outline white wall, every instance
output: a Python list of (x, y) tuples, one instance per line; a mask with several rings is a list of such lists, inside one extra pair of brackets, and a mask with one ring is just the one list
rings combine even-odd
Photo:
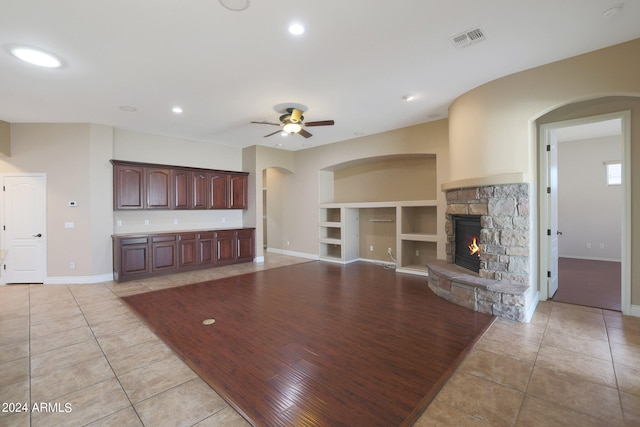
[(559, 239), (559, 256), (564, 257), (620, 261), (621, 254), (622, 186), (608, 186), (606, 180), (606, 167), (604, 162), (621, 159), (621, 142), (619, 136), (562, 142), (558, 144), (558, 229), (563, 233)]

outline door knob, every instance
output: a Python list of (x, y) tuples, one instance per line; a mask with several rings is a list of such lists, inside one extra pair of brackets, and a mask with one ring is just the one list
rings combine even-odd
[(32, 236), (33, 237), (38, 237), (38, 238), (42, 237), (42, 234), (40, 233), (37, 234)]

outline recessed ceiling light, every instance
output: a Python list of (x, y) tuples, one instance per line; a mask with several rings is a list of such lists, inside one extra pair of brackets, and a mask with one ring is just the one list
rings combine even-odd
[(418, 97), (418, 95), (412, 94), (407, 94), (402, 97), (402, 100), (409, 102), (416, 100)]
[(179, 106), (175, 106), (172, 108), (172, 112), (176, 114), (180, 114), (183, 113), (183, 109)]
[(292, 23), (289, 27), (289, 32), (294, 35), (300, 35), (304, 33), (305, 32), (305, 28), (302, 24), (298, 23)]
[(126, 112), (134, 112), (138, 109), (132, 106), (122, 105), (124, 106), (120, 106), (119, 109)]
[(52, 54), (34, 48), (17, 46), (10, 49), (11, 54), (17, 58), (30, 64), (48, 68), (60, 68), (62, 65), (62, 61)]
[(224, 7), (232, 11), (242, 11), (248, 8), (250, 4), (250, 0), (219, 0), (220, 4)]

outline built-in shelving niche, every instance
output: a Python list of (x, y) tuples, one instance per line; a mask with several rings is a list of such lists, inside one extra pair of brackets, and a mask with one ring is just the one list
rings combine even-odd
[(436, 198), (438, 193), (435, 155), (429, 154), (378, 157), (347, 162), (327, 168), (320, 172), (320, 196), (319, 221), (319, 254), (321, 259), (335, 262), (346, 263), (362, 260), (395, 265), (398, 271), (427, 275), (426, 263), (437, 258), (437, 205)]

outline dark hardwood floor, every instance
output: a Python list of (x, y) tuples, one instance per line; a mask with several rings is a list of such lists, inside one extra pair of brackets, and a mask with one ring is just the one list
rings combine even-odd
[[(390, 426), (411, 425), (425, 408), (472, 345), (493, 321), (493, 317), (468, 310), (440, 299), (429, 290), (424, 277), (402, 274), (372, 264), (356, 263), (344, 266), (325, 262), (311, 262), (132, 296), (123, 298), (167, 344), (213, 388), (255, 426)], [(213, 325), (203, 325), (203, 319), (215, 318)]]
[(621, 262), (589, 260), (559, 257), (559, 270), (558, 289), (552, 299), (556, 301), (610, 310), (621, 311)]

